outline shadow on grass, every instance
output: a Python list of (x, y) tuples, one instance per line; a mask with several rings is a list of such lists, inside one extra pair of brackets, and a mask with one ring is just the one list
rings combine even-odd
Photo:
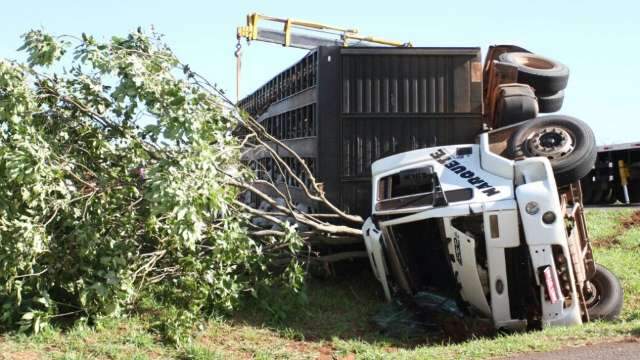
[(282, 336), (295, 340), (314, 341), (351, 340), (409, 349), (430, 344), (455, 343), (491, 334), (485, 328), (479, 333), (469, 333), (465, 328), (467, 324), (460, 322), (446, 322), (443, 327), (422, 336), (387, 335), (371, 320), (385, 305), (381, 287), (370, 271), (367, 262), (353, 262), (338, 269), (337, 275), (326, 279), (313, 277), (308, 280), (306, 289), (301, 296), (279, 293), (270, 294), (252, 302), (241, 310), (233, 317), (232, 322), (237, 325), (247, 325), (272, 329)]

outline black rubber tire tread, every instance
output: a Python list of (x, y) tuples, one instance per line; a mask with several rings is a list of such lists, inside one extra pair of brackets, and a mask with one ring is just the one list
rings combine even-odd
[(497, 101), (495, 118), (496, 120), (496, 128), (508, 126), (537, 117), (538, 113), (538, 103), (533, 90), (529, 86), (521, 84), (515, 84), (511, 86), (504, 87), (500, 89), (500, 94)]
[[(518, 67), (518, 73), (517, 82), (527, 84), (533, 87), (538, 94), (554, 94), (566, 88), (568, 83), (569, 75), (569, 68), (565, 65), (557, 61), (534, 54), (522, 52), (513, 52), (509, 53), (504, 53), (499, 56), (499, 61), (508, 63)], [(549, 69), (544, 69), (527, 66), (516, 60), (522, 56), (533, 58), (537, 58), (546, 62), (552, 63), (553, 67)]]
[(575, 136), (575, 143), (573, 151), (567, 156), (561, 159), (554, 160), (550, 160), (558, 186), (569, 184), (579, 180), (588, 174), (591, 170), (596, 160), (597, 155), (595, 137), (592, 130), (587, 124), (580, 120), (575, 118), (563, 115), (549, 115), (536, 118), (534, 121), (525, 122), (514, 132), (509, 140), (508, 149), (509, 154), (512, 158), (527, 157), (531, 157), (536, 156), (528, 152), (527, 146), (522, 146), (532, 132), (545, 127), (563, 127), (571, 131)]
[(564, 99), (564, 89), (550, 96), (538, 96), (537, 101), (540, 114), (541, 113), (551, 113), (559, 111), (562, 107)]
[(621, 312), (624, 300), (624, 294), (622, 286), (618, 278), (613, 273), (603, 266), (599, 264), (595, 264), (596, 271), (593, 277), (589, 280), (593, 286), (595, 286), (600, 297), (599, 301), (591, 307), (587, 308), (588, 313), (591, 320), (615, 320)]

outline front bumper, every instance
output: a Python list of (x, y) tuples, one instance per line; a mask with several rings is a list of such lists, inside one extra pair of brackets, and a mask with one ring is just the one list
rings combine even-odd
[[(539, 287), (541, 303), (541, 319), (543, 327), (553, 325), (573, 325), (582, 323), (579, 299), (568, 244), (567, 232), (555, 182), (550, 164), (546, 159), (536, 158), (529, 158), (516, 163), (516, 179), (522, 183), (516, 187), (516, 194), (523, 230), (528, 247), (536, 283)], [(544, 213), (554, 213), (555, 221), (546, 224), (543, 219)], [(527, 211), (527, 204), (536, 204), (537, 212)], [(553, 287), (559, 298), (554, 300), (550, 293), (549, 287)], [(547, 268), (551, 270), (546, 273), (551, 276), (551, 280), (543, 274)], [(562, 257), (566, 261), (562, 263), (557, 263)], [(562, 278), (558, 276), (559, 272), (563, 274)]]

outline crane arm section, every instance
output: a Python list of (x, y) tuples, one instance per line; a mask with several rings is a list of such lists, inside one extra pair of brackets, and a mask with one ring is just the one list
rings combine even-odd
[[(403, 47), (408, 47), (413, 46), (408, 42), (405, 43), (397, 41), (383, 39), (375, 37), (360, 35), (356, 29), (348, 29), (312, 22), (300, 20), (280, 18), (262, 15), (257, 13), (252, 13), (247, 16), (247, 24), (237, 28), (237, 36), (238, 40), (245, 39), (248, 41), (260, 41), (278, 44), (285, 46), (310, 50), (319, 46), (373, 46), (378, 45)], [(283, 28), (282, 30), (260, 27), (258, 23), (264, 21), (282, 24)], [(317, 35), (312, 33), (319, 33), (324, 36)], [(295, 29), (303, 31), (294, 32)]]

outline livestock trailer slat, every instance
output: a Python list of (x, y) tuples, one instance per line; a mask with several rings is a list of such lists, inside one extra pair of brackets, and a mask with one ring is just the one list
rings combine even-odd
[[(474, 69), (480, 66), (480, 48), (411, 48), (322, 46), (311, 51), (297, 63), (286, 69), (253, 93), (240, 101), (239, 106), (263, 123), (270, 133), (305, 153), (306, 161), (312, 162), (317, 179), (322, 183), (329, 199), (340, 205), (343, 209), (364, 215), (369, 213), (370, 184), (369, 180), (371, 163), (379, 158), (399, 152), (429, 146), (473, 142), (482, 125), (482, 79), (474, 77)], [(261, 166), (273, 166), (272, 162), (262, 161)], [(268, 170), (275, 175), (275, 169)]]
[[(376, 61), (386, 60), (387, 66), (380, 72), (378, 65), (371, 60), (374, 56), (349, 56), (343, 61), (342, 70), (342, 114), (361, 113), (456, 113), (469, 112), (478, 113), (480, 109), (480, 101), (472, 101), (469, 81), (470, 69), (466, 64), (454, 65), (453, 60), (440, 56), (425, 60), (413, 55), (404, 59), (398, 56), (376, 56)], [(406, 63), (406, 67), (401, 66)]]

